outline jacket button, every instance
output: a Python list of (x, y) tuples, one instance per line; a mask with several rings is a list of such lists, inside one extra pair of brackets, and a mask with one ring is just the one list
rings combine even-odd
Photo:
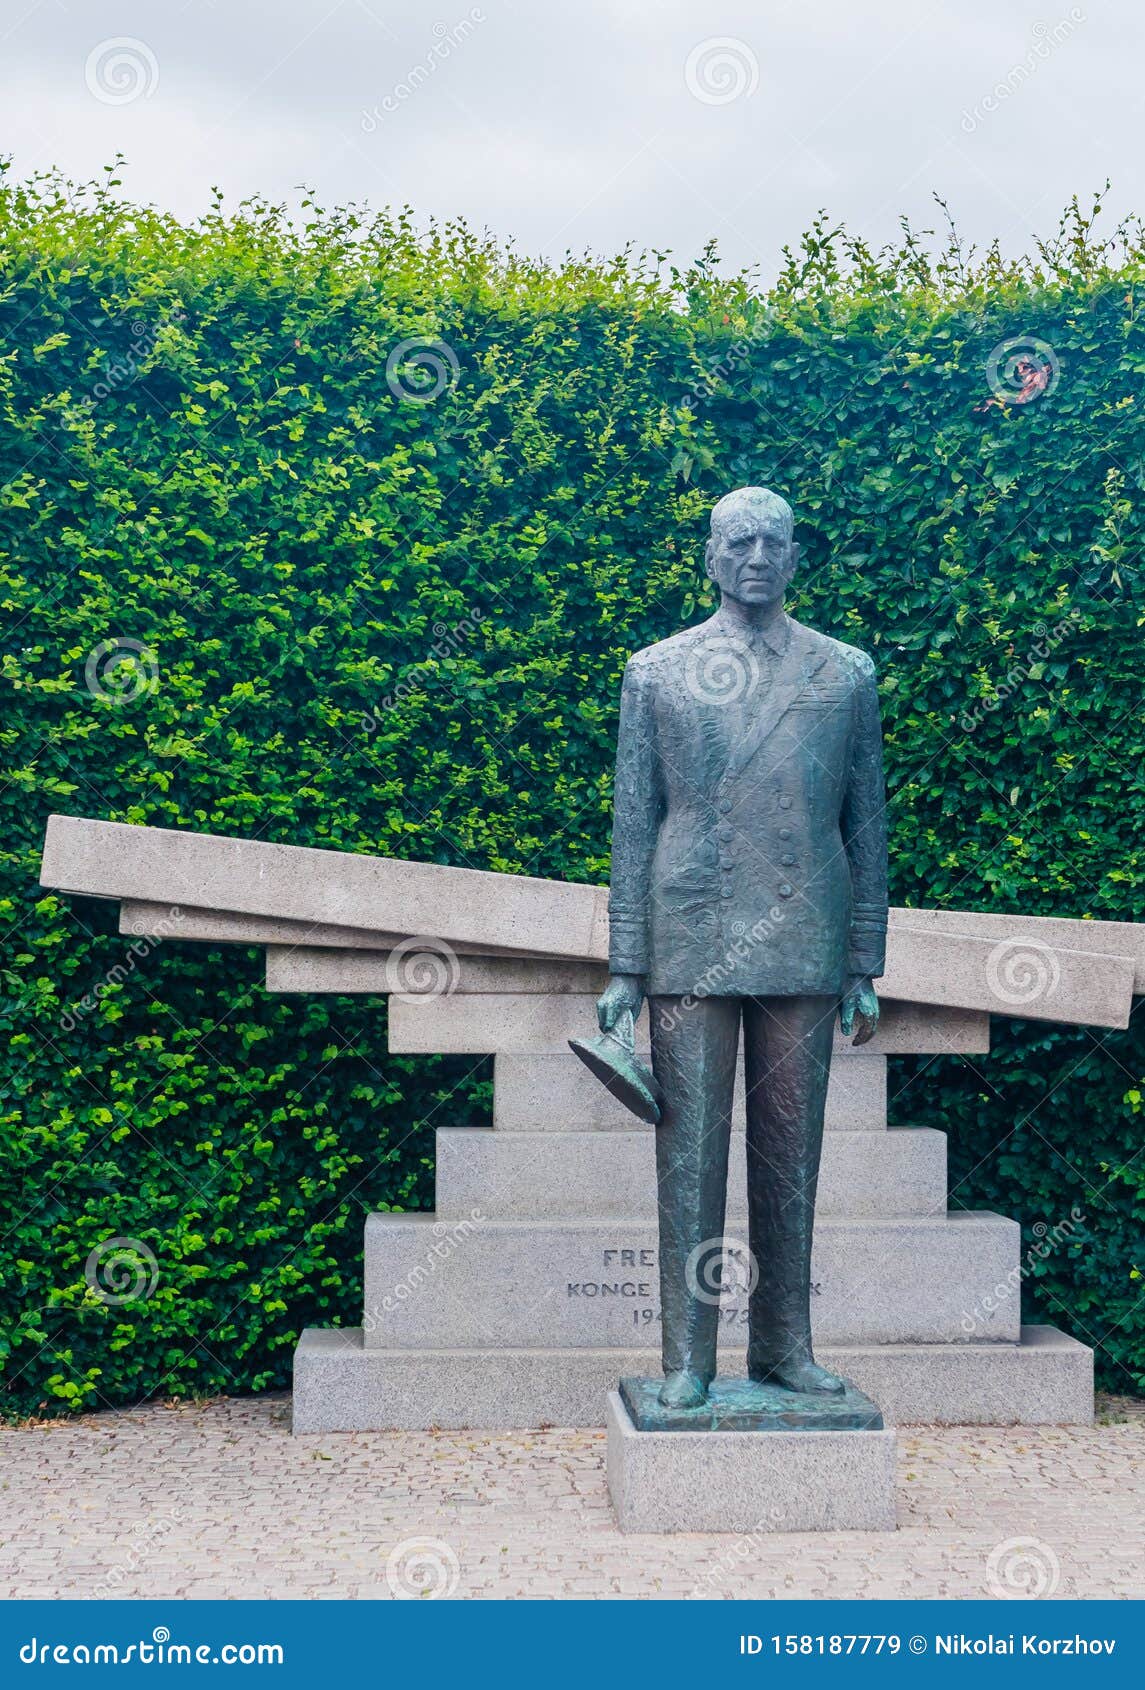
[(781, 827), (778, 831), (780, 838), (785, 840), (791, 837), (792, 830), (788, 827)]
[(779, 807), (784, 810), (789, 810), (792, 806), (792, 800), (790, 796), (784, 795), (779, 798)]
[(781, 856), (780, 861), (783, 866), (790, 866), (794, 864), (796, 859), (793, 854), (788, 853)]
[(724, 885), (721, 889), (721, 898), (725, 900), (730, 900), (733, 896), (733, 890), (729, 885)]
[(730, 798), (724, 797), (719, 800), (719, 810), (725, 814), (731, 811), (732, 806), (732, 802)]
[(720, 827), (718, 831), (718, 836), (721, 841), (728, 842), (732, 840), (734, 831), (730, 825), (725, 824)]
[(779, 886), (778, 890), (781, 897), (786, 898), (792, 896), (793, 890), (792, 886), (785, 882)]
[(733, 860), (731, 856), (726, 855), (722, 855), (720, 859), (720, 868), (725, 871), (730, 871), (733, 866)]

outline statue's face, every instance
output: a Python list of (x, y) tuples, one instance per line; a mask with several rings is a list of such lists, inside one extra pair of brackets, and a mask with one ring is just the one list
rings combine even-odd
[(706, 557), (707, 573), (725, 595), (747, 605), (767, 606), (780, 601), (796, 567), (798, 552), (780, 515), (748, 507), (730, 513), (721, 521), (708, 543)]

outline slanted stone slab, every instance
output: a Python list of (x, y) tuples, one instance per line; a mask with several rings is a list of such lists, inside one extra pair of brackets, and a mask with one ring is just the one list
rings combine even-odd
[(607, 894), (604, 889), (521, 876), (182, 831), (53, 816), (48, 821), (41, 871), (43, 885), (71, 893), (235, 912), (469, 942), (489, 941), (516, 950), (585, 958), (607, 955)]
[[(446, 1220), (433, 1214), (370, 1214), (365, 1225), (365, 1328), (367, 1345), (390, 1348), (630, 1347), (641, 1334), (658, 1334), (657, 1227), (649, 1218), (584, 1221), (507, 1221), (490, 1218), (478, 1207), (468, 1218)], [(945, 1216), (860, 1219), (821, 1217), (815, 1227), (811, 1301), (813, 1329), (821, 1343), (939, 1343), (1016, 1341), (1019, 1328), (1020, 1229), (1015, 1221), (986, 1212), (957, 1212)], [(726, 1233), (730, 1273), (741, 1287), (720, 1302), (720, 1329), (730, 1340), (746, 1329), (746, 1264), (746, 1241)]]
[(619, 1527), (626, 1532), (735, 1532), (741, 1534), (843, 1530), (890, 1531), (895, 1528), (896, 1442), (895, 1431), (803, 1431), (649, 1432), (637, 1430), (618, 1391), (610, 1391), (607, 1400), (607, 1477)]
[[(185, 941), (269, 947), (281, 964), (296, 955), (303, 958), (326, 955), (331, 948), (346, 954), (361, 951), (369, 961), (384, 969), (390, 953), (396, 946), (408, 949), (409, 935), (353, 927), (339, 928), (331, 925), (184, 906), (176, 907), (127, 899), (120, 903), (119, 931), (126, 935), (180, 939)], [(479, 950), (482, 957), (494, 949), (488, 946), (475, 947), (454, 940), (449, 947), (461, 957)], [(311, 990), (309, 986), (290, 984), (288, 972), (278, 990)], [(323, 983), (312, 989), (353, 991), (355, 987), (335, 988)], [(370, 991), (387, 989), (371, 983)]]
[[(499, 1052), (494, 1059), (493, 1125), (496, 1130), (518, 1132), (648, 1130), (622, 1107), (570, 1051), (550, 1052)], [(887, 1057), (845, 1044), (833, 1054), (825, 1111), (826, 1129), (868, 1131), (887, 1126)], [(733, 1110), (733, 1128), (742, 1131), (745, 1125), (744, 1088), (741, 1051)]]
[(888, 933), (886, 973), (878, 982), (879, 995), (917, 1003), (962, 1007), (1033, 1019), (1114, 1027), (1127, 1027), (1132, 1003), (1134, 964), (1129, 956), (1101, 955), (1052, 947), (1018, 928), (998, 939), (945, 932), (933, 924), (924, 930), (898, 925)]
[[(878, 986), (880, 997), (918, 1004), (961, 1008), (1056, 1021), (1115, 1027), (1128, 1025), (1135, 967), (1130, 958), (1046, 948), (1038, 939), (993, 939), (897, 927), (888, 942), (887, 969)], [(599, 995), (608, 981), (607, 970), (600, 964), (568, 962), (550, 958), (459, 958), (451, 974), (451, 990), (458, 993), (561, 994)], [(286, 992), (384, 993), (393, 990), (393, 970), (385, 955), (294, 948), (267, 953), (267, 989)], [(405, 990), (437, 992), (435, 971), (426, 969), (420, 989), (414, 975)]]
[(940, 909), (912, 909), (892, 908), (889, 913), (888, 948), (896, 941), (899, 930), (905, 927), (926, 934), (939, 932), (1020, 946), (1022, 940), (1032, 939), (1051, 951), (1070, 951), (1099, 956), (1131, 959), (1135, 993), (1145, 993), (1145, 923), (1101, 919), (1093, 920)]
[[(398, 935), (430, 936), (493, 955), (503, 951), (604, 963), (608, 953), (607, 888), (366, 855), (53, 815), (48, 824), (40, 879), (46, 887), (93, 896), (308, 924), (316, 944), (322, 927), (353, 929), (377, 940)], [(1002, 1008), (1044, 1018), (1124, 1024), (1124, 961), (1129, 961), (1136, 988), (1145, 991), (1145, 925), (955, 911), (891, 910), (886, 996), (990, 1011), (998, 1008), (996, 982), (983, 974), (976, 940), (1006, 945), (991, 966), (1002, 974)], [(1057, 975), (1042, 991), (1031, 990), (1028, 981), (1049, 950)], [(918, 938), (935, 936), (954, 966), (944, 966)], [(1008, 955), (1033, 939), (1034, 960)], [(953, 947), (956, 940), (971, 941), (963, 952)]]
[[(474, 1428), (491, 1431), (544, 1427), (597, 1428), (603, 1426), (606, 1396), (622, 1374), (657, 1372), (661, 1361), (656, 1347), (633, 1348), (415, 1349), (366, 1348), (361, 1328), (304, 1330), (294, 1355), (293, 1428), (296, 1433)], [(821, 1364), (847, 1377), (879, 1403), (887, 1420), (900, 1425), (1090, 1425), (1093, 1418), (1093, 1360), (1091, 1350), (1053, 1327), (1022, 1327), (1021, 1343), (842, 1346), (817, 1346)], [(744, 1372), (744, 1351), (728, 1346), (720, 1367)]]
[[(571, 1219), (644, 1217), (653, 1224), (658, 1213), (654, 1131), (638, 1128), (601, 1134), (580, 1132), (512, 1133), (477, 1128), (439, 1129), (436, 1136), (436, 1213), (440, 1220), (462, 1219), (477, 1209), (494, 1219)], [(925, 1128), (883, 1129), (870, 1132), (831, 1132), (824, 1141), (816, 1207), (819, 1216), (873, 1216), (946, 1214), (946, 1134)], [(746, 1238), (746, 1158), (743, 1137), (733, 1140), (729, 1171), (727, 1226)]]
[[(596, 1028), (595, 998), (573, 994), (486, 994), (391, 999), (389, 1007), (389, 1050), (402, 1053), (498, 1054), (502, 1052), (565, 1051), (569, 1038), (590, 1035)], [(983, 1012), (935, 1008), (884, 1001), (878, 1034), (863, 1049), (869, 1054), (985, 1052), (989, 1047), (989, 1018)], [(647, 1007), (637, 1026), (637, 1047), (648, 1050)], [(836, 1048), (852, 1048), (837, 1032)]]
[[(302, 946), (269, 946), (266, 955), (266, 984), (269, 991), (288, 993), (386, 994), (396, 992), (434, 996), (441, 990), (432, 969), (421, 970), (403, 961), (399, 972), (387, 951), (319, 949)], [(572, 994), (598, 996), (608, 982), (608, 972), (601, 964), (538, 958), (462, 955), (456, 945), (448, 947), (458, 953), (456, 963), (449, 971), (449, 991), (462, 994)]]

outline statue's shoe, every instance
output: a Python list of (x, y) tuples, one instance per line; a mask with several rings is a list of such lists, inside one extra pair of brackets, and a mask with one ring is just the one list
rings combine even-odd
[(699, 1376), (687, 1370), (679, 1370), (667, 1374), (659, 1393), (659, 1403), (666, 1408), (691, 1408), (701, 1406), (706, 1399), (707, 1394), (705, 1385)]
[(767, 1369), (752, 1368), (749, 1375), (754, 1381), (776, 1384), (796, 1392), (834, 1394), (842, 1394), (846, 1388), (845, 1380), (816, 1364), (810, 1357), (791, 1356)]

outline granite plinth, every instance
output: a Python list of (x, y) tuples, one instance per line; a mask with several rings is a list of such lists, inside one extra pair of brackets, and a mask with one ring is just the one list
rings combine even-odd
[(620, 1381), (620, 1395), (636, 1430), (644, 1432), (747, 1432), (778, 1433), (790, 1431), (823, 1432), (883, 1430), (884, 1422), (879, 1406), (847, 1380), (843, 1393), (799, 1392), (774, 1384), (738, 1377), (717, 1376), (709, 1385), (706, 1400), (696, 1407), (669, 1407), (660, 1402), (663, 1377), (623, 1377)]
[[(294, 1355), (293, 1429), (296, 1434), (438, 1428), (501, 1430), (550, 1426), (590, 1428), (603, 1426), (606, 1396), (620, 1375), (656, 1373), (661, 1357), (648, 1339), (629, 1348), (488, 1349), (475, 1339), (468, 1347), (418, 1350), (366, 1347), (361, 1328), (304, 1330)], [(819, 1346), (816, 1353), (821, 1364), (855, 1381), (895, 1424), (988, 1425), (1090, 1425), (1093, 1419), (1093, 1355), (1090, 1349), (1052, 1327), (1023, 1327), (1020, 1343)], [(727, 1349), (720, 1364), (725, 1373), (745, 1368), (745, 1352)]]
[(735, 1532), (741, 1534), (848, 1530), (887, 1531), (895, 1529), (896, 1437), (894, 1430), (803, 1431), (644, 1431), (637, 1429), (619, 1392), (611, 1391), (607, 1400), (607, 1475), (620, 1529), (631, 1532)]
[[(631, 1347), (643, 1339), (660, 1342), (656, 1223), (653, 1215), (571, 1220), (503, 1220), (490, 1215), (495, 1193), (481, 1206), (459, 1220), (421, 1214), (373, 1213), (367, 1217), (364, 1254), (364, 1320), (367, 1346), (381, 1349)], [(822, 1216), (816, 1226), (812, 1261), (811, 1314), (816, 1343), (972, 1343), (1017, 1341), (1019, 1331), (1020, 1230), (1016, 1222), (988, 1212), (963, 1211), (935, 1216), (860, 1218)], [(719, 1312), (720, 1336), (729, 1344), (746, 1337), (747, 1244), (727, 1235), (728, 1268)]]

